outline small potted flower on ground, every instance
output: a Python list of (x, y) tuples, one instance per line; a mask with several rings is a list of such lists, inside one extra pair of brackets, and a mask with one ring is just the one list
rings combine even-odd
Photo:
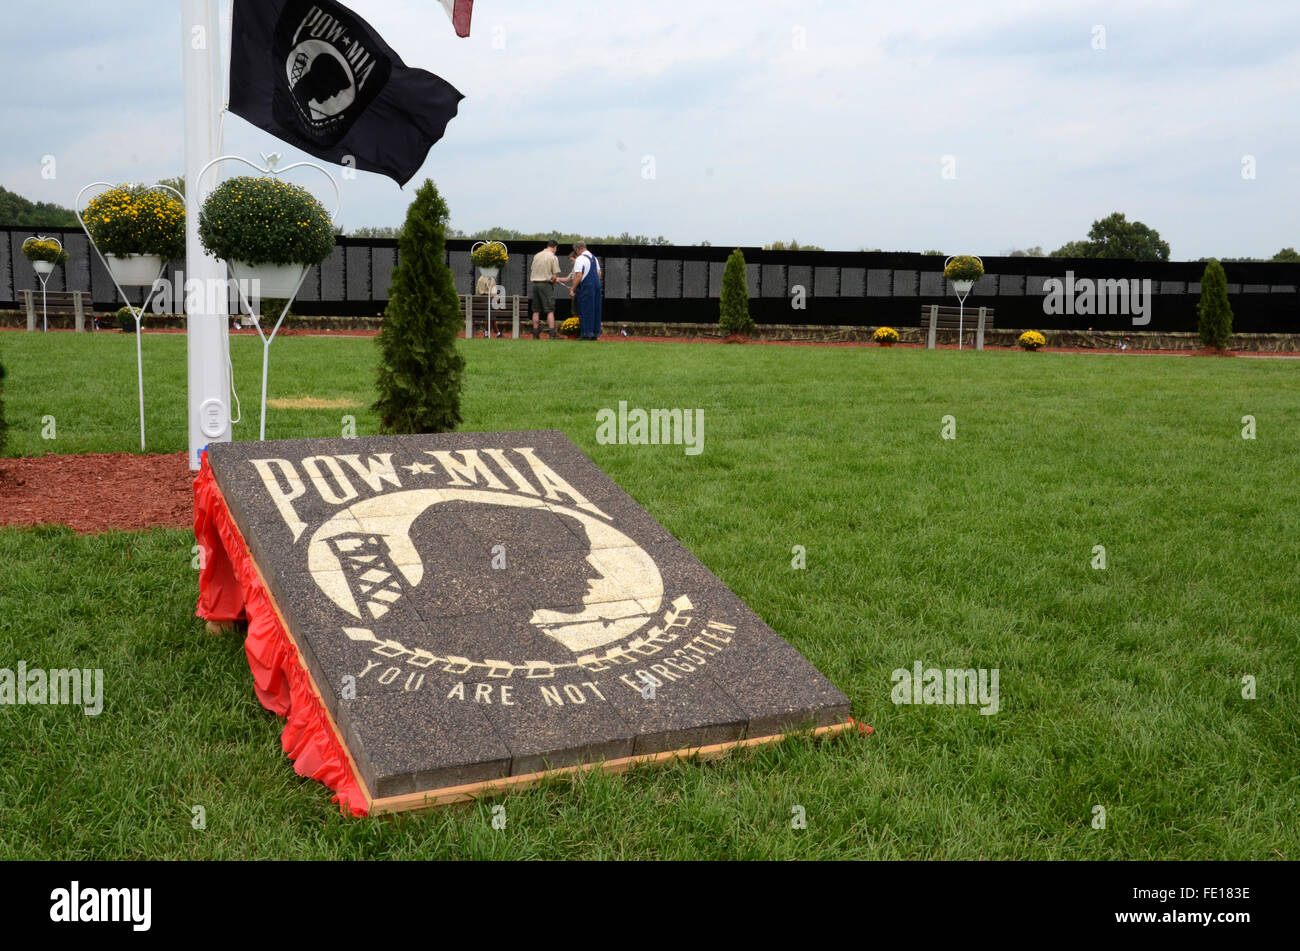
[(1020, 335), (1017, 341), (1018, 345), (1023, 349), (1031, 352), (1036, 351), (1045, 346), (1046, 342), (1045, 336), (1036, 331), (1026, 331)]
[(508, 253), (505, 245), (499, 241), (481, 242), (471, 250), (471, 261), (480, 271), (484, 275), (494, 278), (499, 277), (500, 270), (508, 261)]
[(205, 199), (199, 218), (199, 237), (207, 253), (228, 263), (236, 281), (259, 281), (260, 297), (289, 299), (296, 294), (305, 269), (326, 259), (335, 247), (335, 233), (330, 213), (306, 188), (273, 178), (244, 176), (226, 180)]
[(69, 258), (68, 254), (62, 247), (58, 240), (41, 236), (37, 236), (27, 239), (22, 246), (22, 252), (25, 258), (31, 263), (34, 270), (38, 275), (45, 276), (49, 275), (55, 266), (66, 264)]
[(564, 320), (560, 326), (560, 333), (567, 337), (576, 338), (580, 331), (580, 321), (578, 317), (571, 317)]
[(136, 330), (136, 316), (130, 307), (124, 306), (117, 311), (114, 318), (118, 327), (122, 332), (129, 333), (134, 333)]
[(105, 260), (115, 280), (122, 285), (151, 285), (160, 276), (164, 262), (182, 258), (185, 252), (185, 207), (179, 200), (163, 191), (135, 185), (122, 185), (99, 194), (87, 204), (83, 218), (88, 233)]
[(960, 296), (969, 292), (975, 282), (985, 273), (982, 261), (977, 257), (970, 255), (957, 255), (949, 259), (945, 265), (944, 276), (953, 283), (954, 288)]
[(895, 343), (899, 341), (899, 335), (897, 331), (890, 327), (881, 326), (874, 331), (872, 339), (883, 347), (890, 347)]

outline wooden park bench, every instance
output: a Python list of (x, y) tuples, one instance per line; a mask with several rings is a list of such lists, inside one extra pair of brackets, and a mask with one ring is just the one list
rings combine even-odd
[(528, 304), (526, 299), (516, 295), (503, 297), (503, 307), (492, 308), (493, 297), (489, 295), (474, 294), (472, 295), (459, 295), (461, 308), (465, 318), (465, 334), (467, 339), (473, 339), (476, 327), (482, 326), (486, 337), (499, 327), (500, 322), (509, 317), (512, 322), (511, 337), (518, 340), (520, 334), (520, 312), (526, 312)]
[[(926, 349), (934, 349), (936, 345), (936, 331), (941, 330), (957, 332), (959, 328), (959, 318), (962, 312), (958, 307), (931, 304), (922, 306), (921, 319), (921, 329), (928, 329)], [(977, 308), (972, 307), (971, 312), (964, 314), (961, 333), (965, 333), (968, 328), (974, 332), (974, 349), (983, 351), (985, 330), (993, 328), (994, 308), (982, 306)]]
[[(93, 307), (89, 291), (48, 291), (45, 295), (45, 313), (47, 317), (65, 316), (73, 315), (75, 330), (82, 333), (85, 329), (85, 316), (92, 313)], [(27, 316), (27, 331), (34, 331), (45, 326), (42, 317), (42, 298), (40, 289), (23, 289), (19, 291)]]

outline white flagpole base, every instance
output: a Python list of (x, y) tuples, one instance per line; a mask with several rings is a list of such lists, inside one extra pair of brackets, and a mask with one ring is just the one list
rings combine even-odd
[(184, 126), (186, 179), (186, 285), (193, 283), (193, 295), (188, 286), (182, 291), (187, 300), (188, 410), (189, 468), (196, 471), (200, 465), (199, 452), (209, 443), (231, 441), (230, 402), (230, 379), (227, 367), (229, 311), (225, 264), (206, 255), (198, 238), (198, 221), (202, 198), (201, 169), (219, 154), (219, 118), (224, 99), (221, 77), (221, 34), (216, 0), (182, 0), (182, 52), (185, 112)]

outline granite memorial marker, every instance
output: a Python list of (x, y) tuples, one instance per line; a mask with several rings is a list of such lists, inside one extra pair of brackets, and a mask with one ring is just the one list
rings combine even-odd
[(580, 764), (733, 742), (846, 721), (848, 699), (714, 576), (561, 432), (536, 431), (229, 443), (209, 446), (207, 460), (222, 497), (372, 800), (411, 795)]

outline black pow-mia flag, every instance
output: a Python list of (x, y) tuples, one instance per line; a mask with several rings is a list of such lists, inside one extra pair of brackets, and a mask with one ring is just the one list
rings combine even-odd
[(403, 185), (414, 175), (457, 111), (462, 95), (446, 81), (425, 70), (407, 67), (394, 50), (360, 17), (334, 0), (234, 0), (230, 65), (229, 110), (279, 138), (323, 160), (387, 175)]

